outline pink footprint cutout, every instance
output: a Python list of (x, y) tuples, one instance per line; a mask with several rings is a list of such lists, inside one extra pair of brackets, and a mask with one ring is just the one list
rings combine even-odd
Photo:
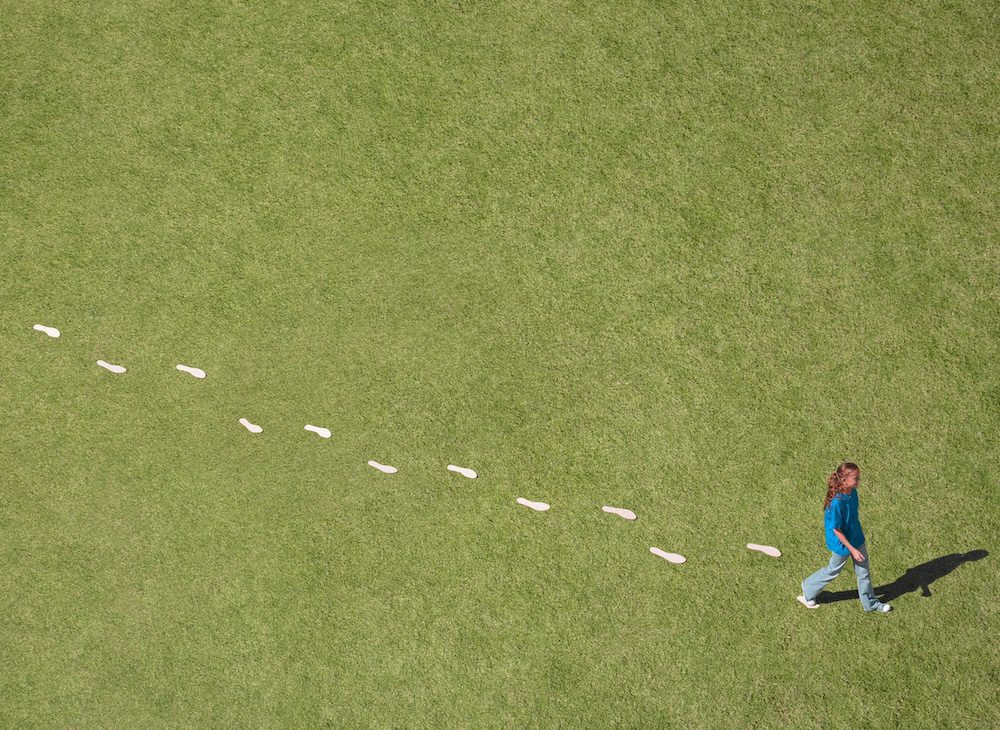
[(527, 507), (536, 511), (546, 511), (550, 509), (551, 505), (543, 502), (539, 502), (528, 500), (524, 498), (516, 498), (517, 503)]
[(304, 430), (312, 432), (318, 435), (322, 438), (327, 439), (331, 438), (331, 432), (328, 428), (308, 424), (304, 426)]
[(616, 515), (631, 521), (636, 519), (636, 515), (633, 511), (623, 508), (619, 508), (608, 506), (603, 506), (602, 510), (607, 513)]
[(126, 367), (109, 363), (103, 360), (99, 360), (95, 363), (101, 367), (108, 370), (113, 373), (121, 374), (126, 372)]
[(249, 421), (248, 419), (244, 418), (240, 418), (239, 423), (245, 427), (249, 432), (257, 434), (263, 431), (262, 427)]
[(675, 564), (681, 564), (686, 562), (686, 558), (680, 554), (669, 552), (667, 552), (655, 547), (650, 547), (649, 551), (653, 554)]
[(56, 338), (60, 337), (60, 332), (57, 328), (38, 324), (33, 325), (33, 330), (39, 331), (44, 333), (53, 338)]
[(768, 556), (776, 558), (781, 556), (781, 552), (776, 548), (771, 546), (748, 543), (747, 548), (751, 550), (759, 551)]
[(179, 371), (186, 372), (198, 379), (204, 379), (206, 375), (205, 371), (200, 368), (179, 364), (175, 367)]

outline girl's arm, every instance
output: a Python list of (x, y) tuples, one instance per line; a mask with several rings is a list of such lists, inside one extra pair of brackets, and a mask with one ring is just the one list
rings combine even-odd
[(853, 559), (858, 562), (864, 562), (865, 558), (862, 552), (850, 544), (842, 532), (836, 529), (833, 530), (835, 535), (840, 541), (849, 551)]

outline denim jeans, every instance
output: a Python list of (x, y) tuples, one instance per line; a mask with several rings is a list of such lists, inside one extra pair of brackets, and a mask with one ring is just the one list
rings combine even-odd
[[(850, 556), (842, 556), (831, 552), (831, 558), (828, 564), (805, 579), (802, 584), (803, 596), (808, 600), (814, 600), (824, 587), (838, 576)], [(854, 568), (857, 580), (859, 597), (864, 611), (873, 611), (879, 609), (882, 604), (875, 596), (871, 581), (868, 555), (865, 543), (857, 548), (864, 556), (864, 561), (860, 562), (854, 561)]]

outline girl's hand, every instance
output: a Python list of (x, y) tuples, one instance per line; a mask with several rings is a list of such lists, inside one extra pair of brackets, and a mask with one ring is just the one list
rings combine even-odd
[(855, 560), (853, 561), (860, 563), (865, 561), (866, 559), (865, 555), (859, 550), (852, 547), (850, 550), (852, 558)]

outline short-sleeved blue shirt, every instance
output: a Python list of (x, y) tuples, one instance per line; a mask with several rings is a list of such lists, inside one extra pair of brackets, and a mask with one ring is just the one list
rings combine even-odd
[(859, 548), (865, 541), (859, 517), (859, 502), (856, 489), (852, 489), (849, 494), (836, 494), (825, 511), (824, 517), (826, 540), (827, 547), (833, 552), (839, 555), (846, 556), (850, 554), (848, 550), (834, 534), (833, 529), (838, 529), (855, 548)]

